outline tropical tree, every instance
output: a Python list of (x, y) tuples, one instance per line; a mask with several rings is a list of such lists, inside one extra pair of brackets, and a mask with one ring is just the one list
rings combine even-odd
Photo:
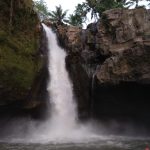
[(115, 8), (123, 8), (124, 6), (123, 7), (124, 0), (116, 1), (118, 0), (86, 0), (87, 5), (92, 9), (90, 9), (91, 13), (91, 16), (92, 18), (98, 14), (99, 17), (101, 17), (102, 13), (107, 10)]
[(69, 19), (68, 22), (70, 24), (76, 26), (82, 27), (82, 23), (85, 23), (87, 18), (87, 14), (88, 10), (87, 12), (88, 9), (86, 4), (84, 3), (80, 4), (79, 4), (74, 8), (76, 8), (74, 12), (74, 14), (71, 14), (68, 19)]
[(85, 22), (87, 18), (87, 14), (90, 8), (89, 7), (86, 3), (83, 2), (82, 4), (78, 4), (75, 8), (75, 13), (76, 15), (81, 17), (82, 23), (84, 23)]
[(47, 6), (44, 0), (39, 0), (34, 2), (35, 6), (35, 10), (36, 10), (38, 14), (40, 19), (43, 20), (47, 18), (48, 18), (49, 13), (48, 10)]
[(117, 8), (121, 7), (122, 9), (124, 6), (124, 2), (125, 4), (126, 0), (87, 0), (81, 4), (78, 4), (76, 8), (75, 12), (79, 12), (77, 14), (81, 17), (83, 22), (85, 22), (85, 21), (87, 18), (87, 14), (90, 13), (91, 15), (91, 19), (95, 18), (94, 19), (96, 20), (101, 17), (102, 13), (106, 10), (108, 10), (113, 8)]
[(68, 22), (70, 25), (82, 27), (82, 22), (83, 24), (82, 19), (79, 15), (75, 14), (70, 14), (68, 18), (67, 24)]
[[(87, 14), (90, 13), (91, 17), (92, 20), (94, 18), (96, 20), (101, 17), (102, 13), (107, 10), (115, 8), (128, 8), (134, 5), (135, 4), (137, 5), (134, 7), (139, 7), (139, 1), (142, 1), (140, 0), (87, 0), (81, 4), (79, 4), (76, 6), (76, 10), (75, 10), (74, 14), (70, 15), (69, 18), (69, 22), (70, 24), (80, 26), (81, 24), (86, 22), (87, 18)], [(150, 0), (146, 0), (149, 1), (150, 3)]]
[(67, 22), (67, 21), (66, 17), (67, 13), (68, 10), (63, 11), (62, 7), (61, 6), (61, 5), (57, 6), (56, 5), (56, 10), (54, 11), (49, 12), (49, 16), (51, 21), (54, 22), (59, 23), (57, 24), (62, 24), (63, 22)]

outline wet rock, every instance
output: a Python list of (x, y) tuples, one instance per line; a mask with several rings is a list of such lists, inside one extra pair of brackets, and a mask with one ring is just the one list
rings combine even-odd
[[(65, 26), (60, 26), (57, 28), (59, 41), (63, 42), (62, 46), (67, 50), (68, 55), (66, 60), (69, 72), (74, 84), (74, 88), (77, 96), (78, 107), (86, 106), (85, 110), (79, 112), (84, 114), (90, 110), (90, 114), (99, 118), (103, 116), (110, 117), (130, 117), (135, 118), (141, 114), (141, 118), (146, 118), (150, 113), (147, 107), (149, 97), (148, 90), (150, 86), (150, 55), (149, 51), (150, 47), (150, 11), (142, 8), (129, 10), (127, 9), (113, 9), (104, 12), (101, 19), (96, 23), (91, 24), (84, 30), (75, 27)], [(82, 86), (86, 86), (86, 88), (81, 88)], [(140, 105), (142, 113), (140, 111), (139, 113)], [(83, 97), (79, 100), (79, 96)]]

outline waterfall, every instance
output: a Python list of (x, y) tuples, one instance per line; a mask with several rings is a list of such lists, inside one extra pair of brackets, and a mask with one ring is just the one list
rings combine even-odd
[(24, 143), (74, 143), (87, 142), (95, 139), (96, 136), (92, 132), (93, 129), (90, 123), (88, 124), (83, 124), (77, 121), (77, 115), (75, 99), (74, 98), (72, 84), (67, 71), (65, 61), (66, 53), (63, 49), (59, 47), (57, 42), (57, 38), (54, 32), (43, 23), (43, 27), (46, 33), (48, 50), (48, 66), (49, 74), (50, 78), (47, 84), (47, 90), (49, 94), (50, 115), (48, 119), (42, 122), (40, 121), (30, 120), (30, 118), (21, 121), (16, 120), (10, 127), (10, 131), (15, 131), (7, 137), (4, 137), (4, 141)]
[(51, 106), (51, 112), (50, 123), (53, 128), (52, 130), (59, 133), (64, 132), (70, 132), (74, 127), (75, 129), (77, 113), (76, 112), (76, 106), (74, 100), (72, 85), (72, 84), (69, 78), (68, 73), (65, 66), (65, 61), (66, 53), (63, 49), (59, 47), (57, 42), (57, 38), (54, 32), (49, 28), (45, 25), (43, 23), (44, 30), (45, 30), (48, 42), (48, 48), (49, 52), (48, 53), (48, 67), (50, 78), (47, 88), (49, 95), (49, 99)]
[(29, 139), (35, 139), (31, 141), (34, 142), (61, 142), (59, 143), (66, 142), (78, 142), (85, 141), (93, 136), (91, 133), (91, 128), (88, 126), (83, 125), (77, 121), (77, 115), (75, 99), (74, 99), (72, 83), (69, 77), (68, 73), (66, 69), (66, 62), (65, 64), (66, 52), (62, 48), (58, 46), (56, 34), (48, 27), (44, 24), (43, 23), (43, 27), (46, 33), (48, 48), (48, 66), (49, 74), (50, 78), (47, 85), (47, 89), (49, 94), (50, 112), (50, 116), (48, 120), (44, 122), (37, 127), (36, 128), (34, 124), (32, 129), (31, 127), (32, 132)]

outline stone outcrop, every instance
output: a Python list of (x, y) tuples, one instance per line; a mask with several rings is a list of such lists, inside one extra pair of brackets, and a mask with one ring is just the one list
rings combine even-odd
[(105, 55), (106, 54), (108, 53), (112, 55), (112, 56), (105, 61), (97, 72), (97, 77), (99, 81), (104, 83), (108, 82), (131, 81), (145, 81), (149, 84), (150, 73), (150, 69), (149, 65), (150, 63), (149, 59), (150, 53), (149, 54), (150, 40), (150, 15), (149, 10), (142, 9), (128, 10), (116, 9), (118, 10), (112, 10), (106, 11), (103, 15), (104, 22), (100, 24), (98, 34), (98, 38), (100, 51), (103, 50)]
[[(65, 25), (57, 27), (59, 42), (60, 40), (60, 45), (64, 47), (68, 53), (66, 60), (69, 72), (74, 84), (74, 88), (76, 92), (77, 98), (79, 109), (83, 114), (86, 114), (87, 110), (91, 110), (91, 114), (99, 118), (103, 116), (111, 117), (122, 116), (126, 117), (129, 116), (134, 118), (139, 115), (144, 116), (149, 116), (150, 112), (147, 105), (150, 98), (148, 91), (150, 87), (150, 17), (150, 11), (142, 8), (141, 8), (131, 10), (125, 9), (115, 9), (104, 12), (101, 20), (96, 23), (90, 24), (85, 30), (75, 27)], [(140, 109), (143, 112), (139, 112)]]
[(58, 37), (59, 37), (58, 39), (61, 46), (65, 47), (66, 52), (67, 50), (68, 55), (66, 58), (66, 66), (70, 74), (70, 78), (71, 78), (73, 83), (75, 96), (78, 104), (78, 107), (79, 117), (84, 118), (88, 117), (89, 116), (90, 104), (90, 83), (89, 78), (83, 65), (83, 61), (84, 61), (81, 55), (82, 45), (84, 43), (82, 43), (80, 34), (82, 31), (83, 30), (77, 27), (71, 26), (62, 25), (64, 26), (59, 25), (57, 28)]
[(119, 55), (116, 55), (109, 58), (98, 68), (97, 67), (96, 76), (100, 83), (104, 83), (117, 84), (122, 81), (143, 83), (144, 84), (150, 84), (150, 60), (149, 58), (150, 54), (149, 47), (145, 45), (139, 45), (141, 44), (133, 46), (129, 49), (126, 50)]
[(109, 53), (113, 54), (118, 53), (130, 48), (136, 44), (134, 43), (140, 43), (144, 44), (149, 45), (149, 42), (147, 44), (147, 40), (149, 41), (149, 36), (150, 32), (149, 25), (149, 20), (150, 16), (149, 14), (149, 10), (142, 9), (138, 8), (140, 9), (131, 10), (121, 9), (110, 10), (103, 13), (103, 22), (100, 22), (99, 24), (97, 37), (96, 41), (97, 40), (96, 44), (98, 44), (99, 48), (104, 50), (104, 53)]

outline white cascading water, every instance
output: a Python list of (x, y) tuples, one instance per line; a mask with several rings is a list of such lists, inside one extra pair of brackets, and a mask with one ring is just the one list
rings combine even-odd
[(45, 25), (43, 23), (44, 30), (45, 30), (48, 42), (48, 47), (49, 51), (48, 56), (49, 63), (48, 67), (50, 78), (47, 89), (49, 93), (49, 98), (51, 106), (51, 126), (55, 128), (52, 130), (62, 135), (65, 131), (65, 134), (70, 133), (71, 130), (75, 128), (76, 124), (76, 106), (74, 101), (72, 88), (72, 84), (69, 78), (68, 73), (65, 66), (65, 61), (66, 53), (63, 49), (59, 47), (57, 43), (57, 39), (55, 33), (49, 28)]
[[(11, 124), (11, 130), (15, 130), (14, 134), (7, 137), (0, 141), (4, 143), (6, 142), (23, 143), (36, 143), (50, 143), (53, 145), (47, 145), (52, 147), (53, 149), (57, 149), (55, 144), (69, 143), (66, 148), (72, 143), (83, 143), (85, 144), (74, 148), (77, 149), (81, 147), (89, 149), (88, 147), (84, 147), (86, 142), (88, 146), (96, 144), (96, 149), (103, 143), (107, 145), (110, 144), (115, 145), (113, 143), (115, 139), (118, 145), (118, 137), (113, 136), (104, 136), (99, 134), (99, 128), (105, 132), (105, 127), (101, 126), (95, 126), (97, 130), (93, 130), (93, 126), (87, 124), (82, 125), (76, 122), (76, 116), (77, 118), (76, 110), (76, 106), (74, 102), (73, 95), (72, 85), (65, 67), (65, 60), (66, 54), (64, 50), (58, 46), (56, 36), (49, 27), (43, 24), (44, 29), (48, 40), (48, 44), (49, 54), (48, 52), (49, 64), (48, 68), (49, 70), (50, 78), (47, 89), (48, 89), (51, 106), (51, 115), (50, 119), (43, 123), (39, 125), (35, 121), (27, 120), (17, 121)], [(27, 134), (25, 134), (27, 128), (29, 130)], [(71, 150), (74, 146), (76, 145), (71, 145)], [(119, 137), (120, 142), (120, 138), (124, 139), (125, 137)], [(59, 145), (58, 149), (62, 148)], [(45, 147), (50, 149), (47, 146)], [(127, 140), (129, 139), (127, 136)]]
[[(41, 123), (35, 121), (29, 120), (23, 120), (21, 124), (23, 125), (21, 127), (20, 125), (20, 121), (18, 128), (16, 128), (16, 126), (17, 122), (13, 123), (15, 124), (13, 131), (14, 130), (18, 129), (12, 135), (4, 140), (5, 141), (28, 143), (50, 143), (48, 142), (57, 143), (64, 143), (69, 142), (73, 143), (88, 142), (97, 138), (97, 135), (96, 135), (92, 133), (92, 129), (90, 125), (85, 125), (80, 124), (77, 120), (77, 115), (76, 106), (74, 98), (72, 84), (69, 78), (68, 71), (67, 73), (65, 61), (66, 56), (66, 52), (61, 48), (58, 45), (56, 36), (51, 29), (44, 24), (43, 23), (43, 27), (46, 33), (48, 44), (48, 67), (50, 78), (48, 82), (47, 89), (49, 94), (50, 110), (50, 118), (45, 121)], [(27, 133), (25, 137), (23, 130), (26, 130), (27, 128)], [(24, 134), (19, 135), (17, 134), (19, 133), (23, 133)]]
[(63, 49), (58, 46), (57, 39), (55, 33), (48, 27), (44, 24), (43, 23), (43, 27), (46, 33), (48, 44), (48, 67), (50, 78), (48, 82), (47, 88), (49, 95), (50, 108), (51, 110), (49, 119), (45, 122), (39, 125), (41, 126), (36, 127), (36, 123), (33, 122), (32, 128), (30, 129), (31, 133), (29, 138), (28, 136), (26, 141), (43, 143), (48, 142), (60, 142), (58, 143), (67, 142), (77, 142), (86, 141), (86, 142), (94, 136), (90, 131), (90, 127), (78, 123), (77, 119), (77, 115), (76, 106), (74, 98), (72, 84), (69, 78), (68, 72), (67, 72), (65, 63), (66, 53)]
[[(16, 127), (17, 122), (14, 122), (14, 129), (16, 130), (13, 135), (3, 140), (5, 141), (13, 142), (30, 143), (54, 143), (52, 144), (61, 143), (87, 143), (94, 142), (98, 140), (105, 140), (109, 138), (98, 135), (97, 129), (96, 134), (93, 132), (93, 128), (92, 124), (80, 124), (77, 120), (76, 106), (73, 94), (73, 90), (71, 81), (70, 81), (68, 73), (65, 66), (65, 61), (66, 53), (63, 49), (58, 46), (56, 36), (50, 28), (43, 24), (43, 27), (46, 33), (47, 38), (48, 42), (48, 67), (50, 78), (48, 82), (47, 89), (49, 93), (49, 100), (51, 107), (51, 114), (48, 120), (41, 123), (35, 121), (29, 120), (22, 120), (20, 127), (20, 121), (17, 129)], [(28, 133), (24, 135), (25, 132), (21, 132), (28, 129)], [(20, 134), (17, 133), (24, 133)]]

